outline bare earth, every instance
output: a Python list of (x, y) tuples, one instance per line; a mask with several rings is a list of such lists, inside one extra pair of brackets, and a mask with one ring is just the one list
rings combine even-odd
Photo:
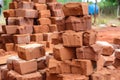
[(102, 41), (106, 41), (112, 43), (113, 43), (113, 39), (117, 37), (120, 37), (120, 27), (107, 27), (103, 28), (96, 29), (98, 32), (98, 39), (96, 40)]

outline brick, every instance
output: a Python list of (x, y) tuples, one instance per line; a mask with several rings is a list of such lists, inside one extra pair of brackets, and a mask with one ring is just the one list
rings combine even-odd
[(21, 25), (21, 26), (25, 25), (26, 26), (30, 25), (34, 25), (34, 20), (29, 18), (19, 17), (16, 19), (16, 25)]
[(62, 5), (63, 6), (61, 3), (57, 2), (53, 2), (51, 3), (47, 3), (49, 9), (52, 10), (62, 9)]
[(101, 54), (107, 56), (108, 56), (112, 55), (114, 51), (114, 47), (109, 43), (104, 41), (97, 41), (96, 43), (100, 48), (101, 46), (102, 51)]
[(120, 59), (120, 49), (116, 49), (115, 52), (115, 57), (118, 59)]
[(8, 51), (14, 51), (14, 43), (6, 43), (5, 46), (5, 50)]
[(70, 71), (70, 65), (66, 63), (62, 63), (62, 62), (55, 67), (49, 68), (49, 73), (52, 74), (63, 74), (61, 73), (66, 74), (70, 74), (71, 72), (70, 73), (71, 69)]
[(38, 42), (38, 43), (42, 41), (43, 41), (43, 34), (41, 33), (37, 33), (39, 34), (32, 34), (31, 37), (31, 41)]
[(87, 21), (83, 16), (82, 18), (80, 17), (70, 16), (66, 19), (65, 24), (66, 22), (66, 29), (68, 30), (81, 31), (89, 30), (90, 26), (91, 25), (87, 26), (88, 21), (87, 23)]
[[(77, 3), (68, 3), (63, 6), (63, 9), (65, 16), (73, 16), (84, 15), (88, 15), (88, 4), (86, 3), (81, 3), (75, 2)], [(72, 7), (71, 8), (71, 6), (72, 6)]]
[[(28, 61), (22, 60), (13, 60), (13, 62), (14, 70), (20, 74), (23, 74), (21, 75), (25, 74), (37, 71), (37, 60), (32, 60)], [(32, 66), (31, 67), (31, 65), (32, 65)]]
[(83, 42), (82, 38), (82, 34), (84, 33), (80, 32), (68, 31), (67, 30), (64, 34), (63, 32), (63, 45), (66, 47), (79, 47), (83, 45), (83, 43), (81, 42)]
[(62, 33), (60, 32), (54, 32), (52, 36), (52, 44), (56, 45), (62, 43), (63, 43), (62, 37)]
[(43, 35), (43, 39), (44, 41), (48, 41), (51, 42), (52, 41), (52, 37), (53, 33), (44, 33)]
[[(105, 60), (103, 56), (101, 54), (97, 62), (96, 63), (96, 71), (99, 71), (103, 69), (105, 62)], [(94, 67), (95, 67), (95, 66), (94, 65)]]
[[(71, 61), (58, 61), (53, 59), (53, 60), (51, 59), (51, 61), (49, 61), (49, 64), (52, 65), (51, 67), (49, 67), (49, 72), (50, 74), (70, 74), (71, 73), (71, 66), (70, 66)], [(53, 61), (54, 63), (52, 63)], [(52, 64), (54, 64), (52, 65)], [(53, 66), (54, 65), (54, 66)]]
[(55, 59), (60, 60), (66, 60), (75, 59), (76, 55), (75, 57), (75, 49), (73, 48), (67, 48), (62, 46), (64, 45), (55, 45), (55, 47), (53, 49), (53, 57), (54, 55)]
[(9, 9), (17, 9), (18, 7), (18, 3), (16, 2), (12, 2), (10, 3), (9, 4)]
[(47, 18), (51, 17), (51, 15), (50, 10), (42, 10), (40, 11), (39, 12), (39, 18)]
[(33, 0), (23, 0), (21, 1), (31, 2)]
[(49, 28), (48, 25), (44, 24), (46, 25), (34, 25), (34, 33), (48, 33), (49, 32)]
[(46, 3), (46, 0), (33, 0), (34, 3), (44, 3), (42, 4)]
[(45, 48), (46, 50), (47, 46), (47, 41), (39, 41), (39, 44), (43, 44), (43, 45)]
[(52, 2), (57, 2), (57, 0), (46, 0), (47, 3)]
[(39, 18), (38, 21), (39, 24), (42, 25), (50, 25), (51, 24), (51, 20), (48, 18)]
[(109, 71), (105, 69), (103, 69), (103, 70), (95, 72), (95, 73), (91, 75), (91, 80), (112, 80), (112, 77), (110, 71)]
[(29, 74), (21, 75), (18, 73), (14, 71), (10, 71), (9, 70), (7, 79), (10, 80), (42, 80), (42, 77), (40, 73), (38, 72), (31, 73)]
[(37, 66), (38, 70), (41, 70), (47, 68), (46, 59), (46, 57), (40, 57), (42, 58), (38, 58), (37, 61)]
[(29, 2), (23, 1), (18, 3), (18, 8), (25, 9), (33, 9), (34, 7), (34, 3), (33, 2)]
[(114, 62), (115, 58), (116, 57), (112, 55), (110, 56), (103, 56), (103, 57), (105, 61), (104, 66), (106, 67), (107, 66), (111, 66)]
[(58, 44), (63, 42), (62, 39), (62, 33), (58, 32), (53, 32), (55, 33), (44, 33), (43, 36), (44, 40), (43, 38), (44, 41), (48, 41), (52, 43), (53, 44)]
[(42, 44), (32, 43), (34, 44), (29, 44), (23, 45), (19, 46), (21, 45), (18, 45), (18, 56), (23, 59), (28, 60), (29, 60), (42, 57), (45, 56), (45, 49), (43, 45)]
[(19, 26), (17, 29), (17, 33), (20, 34), (32, 34), (33, 32), (33, 26), (29, 25), (27, 26)]
[[(89, 78), (83, 75), (77, 74), (60, 74), (57, 76), (58, 80), (89, 80)], [(55, 78), (55, 80), (56, 80), (56, 79)]]
[(58, 76), (57, 78), (58, 74), (49, 74), (46, 76), (46, 80), (58, 80)]
[(85, 25), (87, 29), (88, 30), (92, 29), (92, 19), (90, 15), (85, 15), (87, 16), (83, 16), (83, 18), (85, 21)]
[(18, 56), (12, 56), (8, 58), (7, 61), (7, 68), (10, 70), (14, 70), (13, 60), (14, 61), (15, 60), (19, 60)]
[(1, 76), (1, 80), (7, 80), (7, 74), (9, 70), (8, 71), (7, 66), (3, 66), (0, 68)]
[[(16, 16), (19, 17), (34, 18), (37, 18), (38, 16), (38, 11), (37, 10), (29, 9), (16, 9), (15, 12), (16, 12)], [(20, 12), (21, 12), (21, 13), (20, 14)]]
[(16, 25), (16, 17), (10, 17), (6, 19), (6, 24), (9, 25)]
[(97, 50), (97, 47), (91, 46), (84, 46), (80, 48), (77, 48), (76, 51), (76, 55), (78, 59), (84, 59), (96, 61), (99, 59), (100, 55), (99, 49), (97, 52), (96, 48)]
[(20, 26), (10, 25), (5, 25), (7, 26), (2, 26), (3, 32), (6, 34), (16, 34), (17, 32), (17, 28)]
[(120, 45), (120, 38), (116, 37), (118, 38), (114, 38), (113, 43), (119, 45)]
[(47, 10), (47, 6), (48, 5), (44, 4), (35, 3), (35, 9), (39, 11), (43, 10)]
[(53, 57), (49, 56), (47, 56), (46, 60), (47, 66), (48, 68), (52, 68), (57, 66), (57, 65), (61, 62), (57, 60)]
[(19, 35), (15, 35), (13, 36), (14, 40), (14, 43), (19, 44), (23, 44), (30, 43), (30, 35), (28, 34), (23, 34)]
[(2, 42), (5, 43), (14, 43), (13, 36), (9, 34), (3, 34), (1, 35), (2, 39)]
[(75, 74), (87, 75), (91, 75), (93, 72), (93, 66), (91, 61), (90, 60), (76, 59), (77, 60), (72, 60), (72, 73)]
[(71, 72), (71, 61), (69, 60), (65, 60), (67, 61), (61, 61), (60, 65), (59, 65), (61, 70), (61, 74), (70, 74)]
[(83, 45), (86, 46), (92, 45), (95, 44), (95, 43), (97, 39), (97, 32), (93, 30), (88, 30), (90, 31), (85, 31), (83, 34)]
[(51, 11), (51, 15), (54, 17), (64, 17), (64, 14), (62, 9), (59, 9)]
[(15, 17), (16, 16), (15, 11), (14, 9), (10, 9), (8, 10), (4, 10), (3, 14), (5, 18), (11, 17)]
[(114, 60), (113, 66), (118, 69), (120, 69), (120, 59), (115, 58), (117, 59)]
[(31, 0), (13, 0), (13, 2), (21, 2), (22, 1), (31, 2)]
[(64, 31), (65, 29), (65, 19), (62, 17), (51, 17), (51, 22), (52, 24), (56, 24), (57, 25), (58, 31)]
[(43, 40), (46, 41), (50, 41), (51, 43), (52, 37), (52, 33), (44, 33), (43, 36)]
[(50, 32), (58, 32), (58, 29), (56, 24), (53, 24), (49, 25)]

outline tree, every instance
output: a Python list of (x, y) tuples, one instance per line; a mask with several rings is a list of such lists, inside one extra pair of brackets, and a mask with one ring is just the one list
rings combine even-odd
[(119, 17), (120, 7), (120, 0), (117, 0), (118, 2), (117, 14), (117, 17)]
[(97, 6), (97, 0), (95, 0), (95, 8), (94, 19), (94, 25), (96, 23), (97, 11), (96, 12)]

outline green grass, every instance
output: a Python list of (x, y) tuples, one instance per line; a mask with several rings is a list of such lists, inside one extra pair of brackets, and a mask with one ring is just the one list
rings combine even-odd
[[(114, 16), (98, 16), (96, 20), (96, 24), (95, 22), (96, 25), (104, 24), (109, 25), (114, 24), (118, 26), (120, 26), (120, 21)], [(94, 22), (94, 17), (92, 17), (92, 22)]]

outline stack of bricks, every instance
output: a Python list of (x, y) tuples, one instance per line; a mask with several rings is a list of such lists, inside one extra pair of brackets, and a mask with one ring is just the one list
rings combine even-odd
[[(3, 66), (0, 70), (2, 77), (1, 75), (2, 80), (111, 80), (111, 75), (107, 70), (104, 74), (101, 70), (105, 67), (111, 66), (113, 63), (114, 57), (112, 56), (114, 51), (114, 49), (112, 45), (106, 42), (96, 41), (97, 36), (97, 32), (96, 31), (91, 29), (91, 18), (88, 14), (88, 5), (85, 3), (68, 3), (62, 6), (63, 5), (59, 3), (55, 0), (14, 0), (14, 2), (10, 3), (10, 10), (4, 11), (4, 13), (8, 25), (2, 27), (4, 32), (5, 33), (1, 35), (3, 40), (4, 44), (6, 44), (6, 50), (12, 50), (11, 45), (15, 44), (16, 45), (15, 49), (18, 53), (18, 57), (10, 57), (7, 62), (7, 67)], [(51, 51), (49, 55), (47, 50), (46, 52), (46, 47), (50, 47)]]
[(119, 47), (116, 47), (115, 52), (115, 57), (114, 66), (118, 69), (120, 69), (120, 47), (119, 49), (120, 43), (120, 38), (119, 37), (115, 38), (114, 37), (113, 43)]
[[(35, 44), (20, 45), (18, 48), (18, 56), (14, 56), (9, 58), (7, 61), (7, 66), (3, 66), (1, 69), (1, 80), (42, 80), (42, 74), (39, 73), (41, 72), (38, 72), (40, 62), (39, 58), (44, 57), (45, 57), (45, 48), (44, 46), (40, 44), (34, 43)], [(42, 67), (41, 65), (40, 68)]]
[[(16, 45), (21, 44), (27, 44), (32, 42), (36, 42), (41, 43), (46, 45), (46, 47), (51, 47), (51, 41), (50, 36), (54, 36), (53, 37), (57, 35), (59, 31), (62, 31), (66, 29), (63, 29), (63, 26), (65, 26), (64, 21), (64, 14), (62, 8), (62, 4), (57, 2), (56, 0), (22, 0), (13, 0), (13, 2), (9, 4), (9, 10), (6, 10), (2, 13), (4, 13), (4, 17), (6, 18), (6, 25), (3, 25), (2, 27), (3, 31), (1, 35), (2, 42), (1, 44), (5, 45), (4, 48), (5, 49), (8, 51), (12, 51), (15, 50), (16, 46)], [(55, 34), (52, 32), (56, 32)]]

